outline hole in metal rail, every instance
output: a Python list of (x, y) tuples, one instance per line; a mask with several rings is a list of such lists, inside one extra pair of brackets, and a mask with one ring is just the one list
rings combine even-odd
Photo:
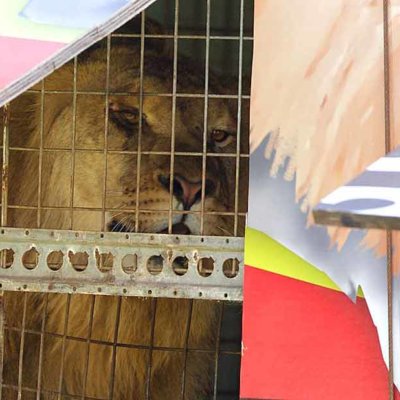
[(111, 252), (107, 253), (100, 253), (96, 248), (95, 253), (96, 265), (101, 272), (109, 272), (113, 267), (113, 263), (114, 257)]
[(201, 258), (198, 262), (197, 266), (198, 272), (202, 277), (208, 277), (213, 273), (214, 269), (214, 260), (210, 257), (206, 258)]
[(239, 272), (239, 260), (236, 258), (232, 259), (232, 258), (224, 261), (223, 266), (223, 271), (224, 275), (228, 278), (233, 278), (237, 276)]
[(51, 270), (56, 271), (60, 269), (62, 267), (64, 259), (64, 255), (62, 251), (51, 251), (47, 257), (47, 265)]
[(0, 267), (4, 269), (7, 269), (11, 267), (14, 261), (14, 256), (15, 252), (11, 249), (2, 249), (0, 252)]
[(189, 261), (187, 257), (183, 256), (179, 256), (175, 258), (172, 264), (172, 268), (175, 274), (179, 276), (182, 276), (186, 274), (188, 270), (189, 265)]
[(22, 257), (22, 263), (25, 268), (31, 270), (37, 267), (39, 260), (39, 253), (35, 247), (32, 247), (32, 248), (24, 253)]
[(68, 256), (70, 262), (72, 266), (75, 270), (79, 272), (83, 271), (87, 268), (89, 259), (89, 255), (85, 252), (79, 252), (75, 253), (71, 251), (69, 251)]
[(164, 260), (162, 256), (158, 255), (154, 255), (149, 258), (147, 262), (147, 270), (153, 275), (157, 275), (162, 272)]
[(136, 272), (137, 268), (137, 255), (135, 254), (127, 254), (122, 258), (121, 265), (124, 272), (128, 274), (132, 274), (132, 273)]

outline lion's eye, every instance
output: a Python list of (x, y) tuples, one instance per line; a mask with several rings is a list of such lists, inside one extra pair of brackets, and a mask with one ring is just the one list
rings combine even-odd
[[(139, 122), (140, 117), (140, 113), (138, 109), (137, 108), (129, 107), (130, 108), (125, 108), (118, 111), (118, 118), (119, 118), (121, 122), (125, 123), (125, 125), (133, 126), (138, 124)], [(144, 121), (146, 120), (146, 116), (143, 112), (142, 115), (142, 120)]]
[[(113, 121), (119, 125), (126, 128), (131, 128), (137, 126), (139, 122), (140, 114), (139, 110), (137, 108), (133, 107), (122, 106), (114, 103), (110, 104), (110, 115)], [(146, 117), (144, 113), (142, 113), (142, 120), (146, 120)]]
[(215, 143), (221, 146), (228, 144), (232, 138), (232, 136), (226, 131), (219, 129), (214, 129), (211, 133), (212, 139)]
[(140, 114), (138, 109), (133, 108), (131, 109), (124, 110), (120, 112), (122, 118), (124, 118), (128, 123), (132, 124), (136, 124), (139, 122), (139, 118)]

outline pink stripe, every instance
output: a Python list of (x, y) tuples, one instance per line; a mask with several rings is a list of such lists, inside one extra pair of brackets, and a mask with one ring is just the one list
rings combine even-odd
[(0, 91), (4, 88), (22, 77), (38, 65), (56, 53), (60, 49), (66, 45), (64, 43), (50, 42), (35, 40), (11, 38), (2, 36), (0, 36), (0, 55), (1, 59), (0, 66)]

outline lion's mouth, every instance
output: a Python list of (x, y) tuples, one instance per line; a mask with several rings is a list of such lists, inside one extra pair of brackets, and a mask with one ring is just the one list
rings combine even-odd
[[(189, 228), (185, 223), (181, 222), (177, 223), (172, 226), (172, 234), (184, 235), (188, 235), (192, 233), (191, 232)], [(168, 228), (165, 228), (165, 229), (157, 233), (169, 233), (168, 230)]]
[[(108, 231), (113, 232), (134, 232), (134, 230), (115, 219), (113, 219), (108, 223), (107, 227)], [(191, 234), (191, 232), (189, 228), (186, 224), (182, 222), (178, 222), (172, 226), (172, 234), (186, 235)], [(168, 227), (164, 229), (157, 232), (156, 233), (164, 234), (169, 233), (168, 231)]]

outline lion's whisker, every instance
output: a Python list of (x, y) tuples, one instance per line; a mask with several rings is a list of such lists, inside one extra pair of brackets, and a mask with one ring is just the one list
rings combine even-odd
[(216, 228), (218, 229), (222, 232), (227, 236), (233, 236), (233, 233), (222, 227), (218, 226)]
[(115, 231), (117, 227), (121, 227), (125, 226), (125, 223), (130, 217), (129, 213), (128, 215), (127, 215), (120, 220), (119, 219), (118, 223), (114, 226), (112, 231)]
[(123, 219), (121, 220), (119, 220), (116, 225), (113, 226), (112, 231), (117, 231), (117, 229), (118, 227), (123, 225), (122, 223)]
[(117, 218), (123, 214), (125, 213), (125, 211), (121, 211), (116, 214), (113, 214), (112, 217), (113, 219)]

